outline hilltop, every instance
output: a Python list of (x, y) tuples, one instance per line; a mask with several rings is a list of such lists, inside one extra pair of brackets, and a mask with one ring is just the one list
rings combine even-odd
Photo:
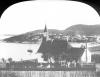
[(100, 35), (100, 25), (87, 25), (77, 24), (79, 25), (74, 25), (64, 30), (64, 34), (73, 35), (79, 34), (82, 35), (91, 36), (96, 35)]

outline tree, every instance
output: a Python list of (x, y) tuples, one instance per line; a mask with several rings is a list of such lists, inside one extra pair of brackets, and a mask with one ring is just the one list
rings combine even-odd
[(13, 59), (12, 58), (8, 58), (9, 63), (13, 62)]
[(1, 59), (4, 64), (5, 62), (7, 61), (3, 58)]

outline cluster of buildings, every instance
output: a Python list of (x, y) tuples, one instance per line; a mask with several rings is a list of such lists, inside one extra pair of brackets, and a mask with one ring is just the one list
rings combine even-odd
[[(70, 42), (84, 43), (85, 42), (95, 42), (100, 43), (100, 35), (92, 35), (90, 36), (77, 34), (75, 35), (70, 35), (66, 34), (66, 35), (62, 33), (58, 34), (54, 34), (47, 32), (47, 33), (49, 37), (49, 38), (54, 39), (59, 39), (66, 40)], [(34, 34), (33, 41), (36, 40), (40, 40), (42, 38), (40, 37), (44, 37), (41, 35), (44, 35), (44, 33), (39, 33), (35, 35)]]

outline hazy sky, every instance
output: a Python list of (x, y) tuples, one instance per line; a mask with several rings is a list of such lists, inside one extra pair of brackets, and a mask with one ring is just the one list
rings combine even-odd
[(0, 21), (0, 34), (19, 34), (38, 29), (43, 29), (45, 25), (46, 24), (49, 29), (57, 29), (61, 30), (65, 29), (70, 26), (72, 25), (79, 24), (100, 24), (100, 18), (97, 12), (90, 6), (83, 3), (72, 1), (64, 1), (56, 0), (54, 1), (48, 1), (50, 2), (46, 1), (28, 1), (15, 4), (11, 6), (6, 10), (5, 11), (2, 15)]

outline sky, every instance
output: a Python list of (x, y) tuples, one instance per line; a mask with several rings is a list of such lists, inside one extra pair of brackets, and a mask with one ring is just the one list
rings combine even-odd
[(53, 1), (54, 0), (48, 1), (49, 0), (44, 0), (42, 1), (39, 0), (35, 1), (28, 1), (17, 3), (11, 6), (7, 9), (4, 12), (1, 17), (0, 22), (0, 35), (5, 34), (21, 34), (26, 32), (33, 31), (39, 29), (44, 29), (46, 23), (48, 29), (54, 29), (63, 30), (73, 25), (78, 24), (85, 24), (89, 25), (100, 24), (100, 18), (97, 12), (90, 6), (84, 3), (72, 1), (57, 0)]

